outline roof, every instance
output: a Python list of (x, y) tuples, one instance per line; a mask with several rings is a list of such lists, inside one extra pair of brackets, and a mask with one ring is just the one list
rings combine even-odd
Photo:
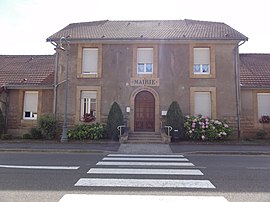
[(70, 24), (61, 30), (57, 32), (48, 38), (47, 41), (51, 40), (56, 41), (63, 37), (70, 36), (69, 40), (143, 40), (195, 40), (199, 39), (204, 40), (247, 40), (247, 37), (224, 23), (192, 20), (162, 20), (140, 21), (111, 21), (107, 20), (105, 21), (96, 21)]
[(13, 86), (17, 87), (28, 86), (37, 87), (52, 86), (54, 82), (54, 75), (55, 55), (0, 55), (0, 87), (5, 86)]
[(270, 54), (240, 54), (240, 82), (242, 87), (251, 88), (270, 88)]

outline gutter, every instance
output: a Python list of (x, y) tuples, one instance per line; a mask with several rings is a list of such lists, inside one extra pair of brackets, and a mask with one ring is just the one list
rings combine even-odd
[(241, 104), (240, 87), (240, 76), (239, 59), (239, 47), (242, 45), (247, 41), (248, 41), (248, 38), (247, 38), (241, 43), (236, 45), (234, 49), (234, 57), (235, 67), (235, 71), (236, 93), (236, 100), (237, 118), (237, 132), (238, 140), (240, 140), (241, 134)]

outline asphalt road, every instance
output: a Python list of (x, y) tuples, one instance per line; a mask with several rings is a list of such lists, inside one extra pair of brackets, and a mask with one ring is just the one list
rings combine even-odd
[[(134, 173), (128, 174), (87, 174), (90, 168), (118, 168), (121, 170), (128, 168), (140, 169), (145, 167), (132, 165), (123, 165), (113, 166), (107, 165), (99, 166), (95, 165), (100, 162), (113, 162), (111, 160), (105, 161), (103, 157), (107, 157), (108, 153), (95, 153), (91, 154), (83, 153), (20, 153), (0, 152), (0, 202), (33, 201), (59, 201), (66, 194), (87, 194), (91, 195), (96, 194), (102, 195), (106, 194), (121, 195), (138, 195), (187, 196), (220, 196), (231, 202), (270, 202), (270, 155), (219, 155), (185, 154), (181, 161), (185, 158), (192, 166), (181, 167), (181, 169), (202, 171), (203, 175), (194, 176), (193, 174), (185, 175), (159, 174), (139, 174)], [(154, 187), (148, 187), (145, 181), (142, 183), (147, 187), (141, 187), (137, 185), (134, 187), (128, 187), (124, 186), (120, 187), (115, 186), (111, 187), (106, 185), (107, 179), (113, 179), (117, 180), (136, 179), (144, 180), (149, 179), (154, 180)], [(171, 183), (171, 180), (180, 180), (176, 182), (182, 182), (182, 180), (208, 182), (216, 188), (173, 187), (165, 187)], [(165, 165), (170, 158), (173, 162), (173, 157), (153, 159), (150, 157), (141, 157), (148, 158), (147, 162), (157, 162), (158, 164), (165, 163), (161, 170), (176, 169), (180, 166)], [(104, 179), (105, 186), (74, 186), (81, 179), (90, 179), (97, 179), (98, 184)], [(141, 160), (131, 158), (128, 161), (118, 160), (118, 162), (146, 162), (146, 159)], [(166, 180), (169, 182), (159, 187), (155, 187), (159, 182)], [(148, 164), (147, 168), (156, 169), (158, 166)], [(186, 163), (185, 161), (178, 163)]]

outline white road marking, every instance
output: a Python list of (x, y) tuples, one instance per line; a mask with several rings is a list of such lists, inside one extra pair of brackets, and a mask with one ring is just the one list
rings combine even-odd
[(215, 188), (215, 186), (208, 180), (175, 180), (153, 179), (115, 179), (93, 178), (81, 178), (75, 185), (75, 186), (104, 187), (138, 187), (159, 188), (210, 188)]
[(9, 165), (0, 165), (0, 168), (9, 168), (24, 169), (42, 169), (57, 170), (75, 170), (79, 169), (79, 166), (25, 166)]
[(200, 170), (194, 169), (129, 169), (115, 168), (117, 169), (109, 168), (92, 168), (86, 173), (91, 174), (135, 174), (135, 175), (137, 174), (142, 175), (140, 174), (155, 175), (203, 175), (203, 174)]
[(99, 162), (95, 165), (105, 165), (116, 166), (193, 166), (195, 165), (191, 163), (181, 162)]
[(156, 201), (165, 202), (228, 202), (224, 197), (220, 196), (168, 196), (148, 195), (100, 195), (80, 194), (67, 194), (63, 196), (59, 202), (85, 202), (94, 201), (92, 202), (103, 201), (117, 202), (121, 201), (136, 202), (158, 202)]
[(261, 170), (266, 170), (270, 169), (270, 167), (247, 167), (247, 169)]
[(135, 154), (109, 154), (106, 156), (113, 157), (121, 157), (119, 156), (126, 157), (161, 157), (159, 158), (164, 157), (168, 157), (166, 158), (175, 157), (179, 157), (181, 158), (185, 156), (181, 155), (175, 155), (177, 154), (173, 155), (151, 155)]
[(119, 158), (115, 157), (113, 158), (109, 157), (105, 157), (101, 160), (110, 161), (188, 161), (188, 159), (184, 158), (135, 158), (137, 157), (129, 158)]

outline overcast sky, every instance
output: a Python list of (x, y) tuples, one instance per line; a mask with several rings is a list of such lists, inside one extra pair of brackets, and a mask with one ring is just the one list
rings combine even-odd
[(63, 28), (71, 23), (104, 20), (179, 20), (186, 19), (224, 22), (248, 37), (250, 40), (240, 47), (240, 53), (270, 53), (270, 19), (269, 0), (258, 0), (254, 1), (240, 0), (228, 0), (224, 1), (214, 0), (0, 0), (0, 54), (14, 54), (19, 55), (23, 54), (27, 55), (32, 54), (53, 54), (54, 52), (52, 44), (46, 42), (46, 38)]

